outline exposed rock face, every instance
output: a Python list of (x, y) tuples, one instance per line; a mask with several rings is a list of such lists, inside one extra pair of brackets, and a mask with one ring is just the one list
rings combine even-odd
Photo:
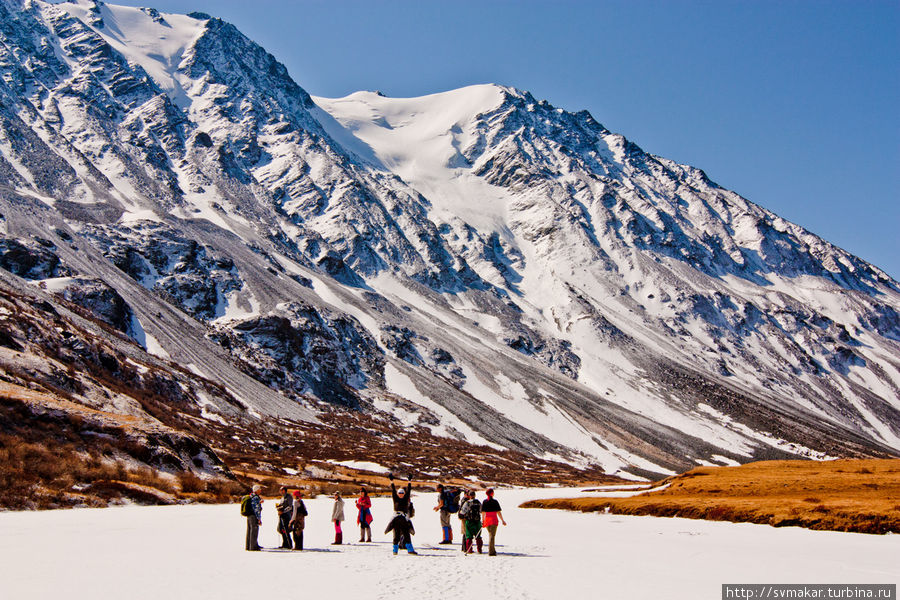
[(142, 285), (166, 296), (170, 301), (198, 319), (210, 320), (220, 316), (224, 298), (230, 293), (240, 289), (242, 284), (233, 261), (227, 257), (158, 223), (142, 222), (130, 227), (88, 226), (81, 233), (117, 267)]
[(134, 314), (121, 295), (100, 279), (68, 278), (55, 281), (54, 292), (66, 300), (87, 310), (99, 319), (117, 330), (127, 334), (131, 333)]
[(0, 1), (0, 266), (20, 277), (50, 287), (154, 352), (225, 386), (249, 413), (311, 419), (330, 404), (428, 426), (436, 434), (634, 473), (662, 473), (701, 463), (775, 456), (898, 453), (900, 441), (900, 285), (875, 267), (709, 180), (703, 172), (647, 153), (583, 112), (569, 113), (518, 90), (487, 84), (410, 100), (362, 92), (340, 99), (311, 98), (276, 59), (229, 24), (204, 14), (176, 15), (89, 2), (58, 4)]
[(39, 280), (62, 276), (70, 275), (71, 271), (61, 264), (59, 257), (54, 253), (55, 245), (51, 242), (39, 238), (22, 240), (7, 238), (0, 238), (0, 267), (27, 280)]
[(325, 314), (308, 305), (293, 302), (277, 306), (275, 311), (266, 315), (233, 321), (226, 326), (221, 326), (210, 336), (246, 364), (250, 373), (257, 379), (277, 389), (299, 395), (307, 394), (350, 407), (358, 407), (358, 398), (353, 390), (383, 385), (384, 357), (376, 342), (358, 322), (344, 315)]

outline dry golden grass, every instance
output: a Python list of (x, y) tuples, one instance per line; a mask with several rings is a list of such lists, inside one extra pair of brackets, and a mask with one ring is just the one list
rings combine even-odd
[(521, 505), (528, 508), (556, 508), (588, 512), (609, 510), (618, 514), (669, 516), (713, 520), (760, 523), (776, 526), (798, 526), (814, 529), (875, 533), (900, 532), (900, 459), (855, 459), (823, 462), (803, 461), (761, 461), (737, 467), (701, 467), (656, 483), (670, 485), (667, 489), (628, 498), (584, 498), (537, 500)]
[[(144, 425), (138, 418), (97, 411), (43, 394), (7, 384), (0, 384), (0, 507), (8, 509), (48, 509), (87, 505), (102, 506), (125, 499), (146, 504), (170, 504), (183, 499), (205, 502), (228, 502), (239, 496), (247, 486), (229, 479), (203, 479), (190, 472), (171, 474), (142, 463), (148, 449), (128, 437), (127, 432)], [(167, 431), (158, 423), (154, 428)]]

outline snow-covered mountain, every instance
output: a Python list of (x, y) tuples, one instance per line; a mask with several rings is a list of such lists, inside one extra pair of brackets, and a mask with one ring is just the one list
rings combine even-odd
[(231, 25), (204, 14), (174, 15), (89, 1), (53, 5), (35, 0), (0, 0), (0, 195), (3, 212), (0, 267), (86, 308), (151, 352), (222, 385), (251, 416), (313, 420), (324, 411), (359, 411), (442, 436), (633, 474), (673, 472), (697, 464), (742, 462), (761, 457), (900, 454), (900, 284), (873, 266), (709, 180), (702, 171), (647, 153), (582, 112), (570, 113), (513, 88), (485, 84), (419, 98), (399, 99), (362, 91), (340, 99), (313, 98), (297, 85), (277, 60)]

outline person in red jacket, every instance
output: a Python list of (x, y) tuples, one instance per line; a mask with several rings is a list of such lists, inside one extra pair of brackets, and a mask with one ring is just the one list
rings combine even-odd
[(494, 499), (494, 490), (489, 488), (486, 492), (487, 498), (483, 503), (481, 508), (482, 512), (482, 525), (488, 530), (489, 536), (489, 556), (496, 556), (495, 541), (496, 534), (498, 527), (500, 521), (505, 527), (507, 524), (502, 515), (501, 508), (498, 501)]
[(370, 524), (373, 519), (371, 512), (371, 500), (368, 495), (366, 488), (362, 487), (360, 491), (360, 495), (355, 504), (359, 511), (357, 521), (361, 531), (360, 542), (371, 542), (371, 529)]

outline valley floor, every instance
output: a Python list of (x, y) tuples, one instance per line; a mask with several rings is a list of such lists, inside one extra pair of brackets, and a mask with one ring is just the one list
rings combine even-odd
[[(473, 597), (481, 599), (610, 598), (720, 598), (722, 583), (900, 583), (900, 535), (882, 536), (667, 518), (640, 517), (517, 508), (525, 500), (578, 494), (572, 489), (499, 490), (497, 495), (509, 525), (498, 532), (499, 556), (463, 556), (458, 546), (441, 546), (437, 514), (431, 511), (435, 494), (412, 494), (417, 508), (415, 545), (421, 556), (391, 555), (389, 537), (381, 533), (390, 512), (389, 498), (374, 500), (374, 544), (356, 544), (352, 498), (346, 504), (345, 546), (330, 546), (334, 532), (329, 520), (332, 500), (325, 496), (305, 501), (309, 510), (304, 552), (268, 551), (253, 553), (243, 551), (245, 524), (237, 505), (140, 507), (0, 513), (0, 598), (121, 598), (136, 599), (185, 598), (222, 600), (243, 597), (291, 598), (300, 596), (417, 599)], [(278, 545), (272, 498), (265, 502), (260, 541), (267, 549)]]

